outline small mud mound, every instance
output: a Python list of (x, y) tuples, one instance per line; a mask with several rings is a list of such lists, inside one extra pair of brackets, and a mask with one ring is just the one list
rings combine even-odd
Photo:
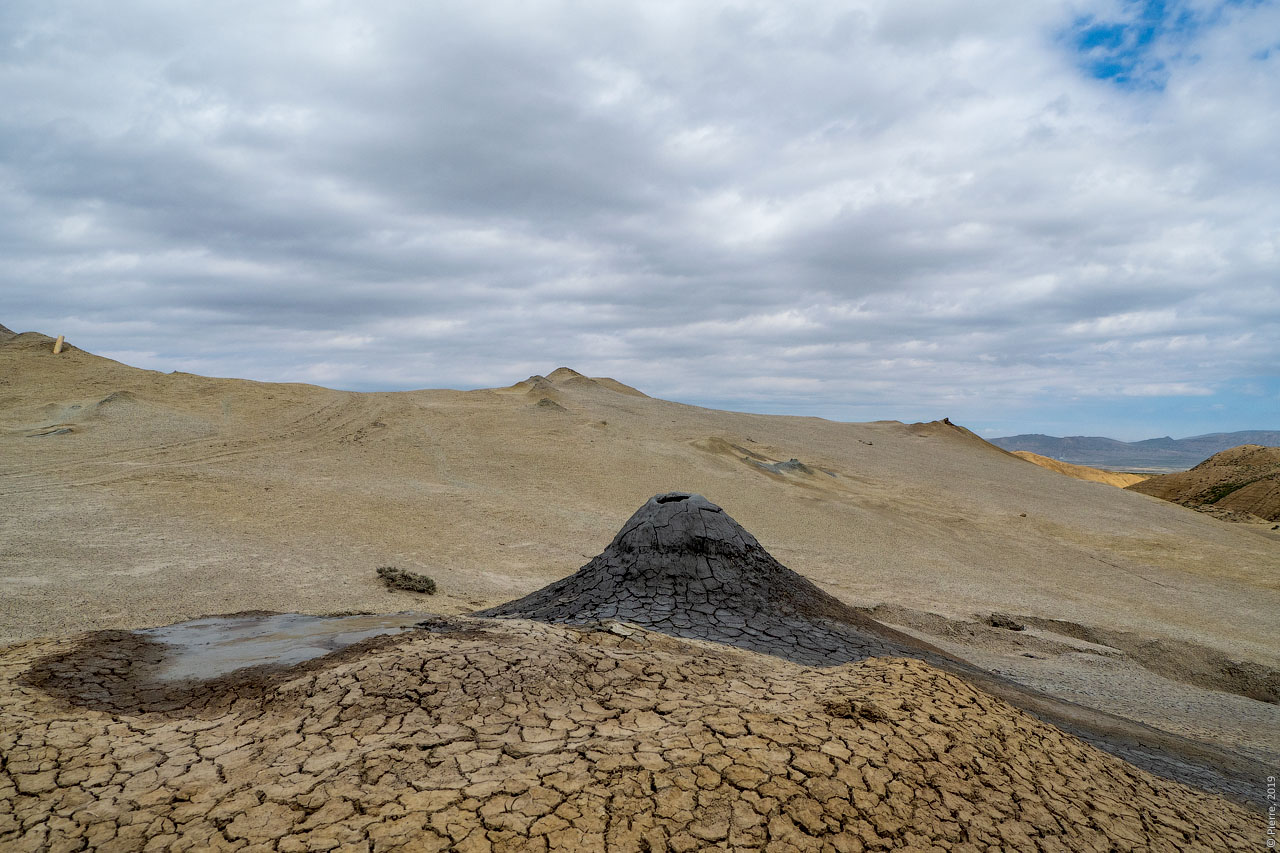
[(929, 422), (917, 422), (905, 425), (909, 433), (918, 437), (928, 438), (945, 436), (954, 438), (961, 437), (979, 445), (985, 445), (990, 448), (1007, 454), (1007, 452), (991, 444), (967, 428), (951, 422), (949, 418), (945, 417), (940, 420)]
[(799, 460), (794, 457), (784, 462), (779, 462), (764, 466), (776, 473), (797, 473), (811, 475), (815, 473), (814, 470)]
[[(636, 629), (629, 637), (544, 624), (457, 619), (267, 680), (251, 691), (213, 681), (184, 707), (139, 695), (140, 714), (90, 711), (20, 679), (35, 661), (70, 644), (38, 641), (0, 651), (1, 848), (437, 851), (941, 850), (945, 851), (1244, 850), (1257, 839), (1262, 818), (1224, 799), (1151, 777), (919, 661), (877, 659), (835, 669), (811, 670), (736, 650), (697, 646)], [(100, 690), (129, 690), (90, 672)]]
[(510, 386), (510, 390), (524, 391), (531, 396), (537, 393), (554, 392), (555, 386), (546, 377), (539, 375), (533, 375), (525, 380)]
[(805, 482), (805, 478), (810, 478), (820, 475), (831, 478), (838, 476), (835, 472), (807, 464), (795, 457), (782, 461), (776, 460), (758, 451), (747, 448), (720, 437), (713, 437), (692, 442), (693, 446), (705, 452), (735, 459), (753, 469), (783, 478), (789, 475), (799, 475), (799, 480), (791, 479), (791, 482)]
[(565, 412), (568, 410), (559, 403), (548, 397), (541, 397), (535, 405), (535, 408), (546, 411), (561, 412)]
[(782, 475), (797, 474), (808, 476), (814, 476), (820, 474), (833, 478), (837, 476), (834, 472), (813, 468), (796, 458), (792, 458), (786, 461), (772, 463), (754, 462), (757, 466), (771, 473)]
[(0, 341), (6, 340), (15, 336), (17, 334), (0, 323)]
[(531, 397), (544, 395), (557, 389), (605, 390), (633, 397), (647, 398), (647, 395), (637, 389), (607, 377), (587, 377), (567, 367), (559, 367), (547, 376), (535, 375), (511, 386), (507, 390), (526, 392)]
[(573, 389), (594, 390), (606, 390), (630, 396), (643, 398), (647, 396), (638, 390), (608, 377), (587, 377), (567, 367), (559, 367), (546, 377), (558, 387)]
[(675, 636), (715, 641), (812, 665), (832, 665), (883, 655), (941, 658), (944, 653), (873, 621), (819, 589), (807, 579), (777, 562), (751, 534), (720, 508), (700, 495), (675, 492), (653, 497), (627, 521), (610, 545), (577, 573), (518, 600), (480, 612), (475, 615), (516, 617), (581, 625), (613, 619), (644, 626)]
[(11, 416), (18, 427), (17, 433), (31, 437), (63, 436), (93, 434), (100, 443), (121, 439), (131, 442), (164, 436), (176, 440), (207, 436), (216, 431), (217, 427), (210, 419), (194, 412), (156, 402), (133, 391), (120, 389), (101, 396), (75, 398), (33, 405), (26, 409), (14, 412)]
[(572, 380), (587, 379), (584, 375), (566, 366), (556, 368), (546, 377), (554, 383), (562, 383)]

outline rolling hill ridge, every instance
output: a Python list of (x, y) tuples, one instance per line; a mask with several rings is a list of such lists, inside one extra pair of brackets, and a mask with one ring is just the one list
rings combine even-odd
[(1023, 450), (1070, 464), (1138, 472), (1163, 473), (1191, 468), (1216, 453), (1244, 444), (1280, 445), (1280, 430), (1251, 430), (1226, 433), (1214, 433), (1179, 439), (1164, 437), (1134, 442), (1124, 442), (1109, 438), (1080, 436), (1057, 437), (1040, 434), (1028, 434), (987, 439), (993, 444), (1009, 451)]

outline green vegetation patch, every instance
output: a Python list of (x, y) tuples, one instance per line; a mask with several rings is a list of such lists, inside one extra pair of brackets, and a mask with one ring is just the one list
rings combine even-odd
[(1235, 482), (1220, 483), (1203, 492), (1197, 499), (1206, 504), (1216, 504), (1222, 498), (1266, 477), (1259, 477), (1254, 479)]

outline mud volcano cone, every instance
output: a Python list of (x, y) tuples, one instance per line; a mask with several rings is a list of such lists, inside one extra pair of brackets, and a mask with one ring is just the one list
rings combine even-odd
[(700, 495), (675, 492), (652, 497), (627, 521), (607, 548), (574, 574), (518, 600), (480, 612), (475, 615), (518, 617), (548, 622), (588, 624), (617, 619), (673, 635), (725, 643), (811, 665), (833, 665), (880, 655), (934, 657), (943, 653), (863, 616), (774, 559), (749, 532), (719, 507)]

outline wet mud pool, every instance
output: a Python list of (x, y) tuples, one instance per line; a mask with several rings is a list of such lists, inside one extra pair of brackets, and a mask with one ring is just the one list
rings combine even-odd
[(162, 657), (140, 674), (156, 683), (214, 679), (244, 669), (262, 666), (288, 667), (335, 652), (370, 638), (408, 630), (428, 615), (416, 611), (387, 614), (365, 614), (342, 616), (319, 616), (294, 613), (272, 614), (249, 614), (201, 618), (166, 626), (136, 631), (135, 635), (156, 643)]

